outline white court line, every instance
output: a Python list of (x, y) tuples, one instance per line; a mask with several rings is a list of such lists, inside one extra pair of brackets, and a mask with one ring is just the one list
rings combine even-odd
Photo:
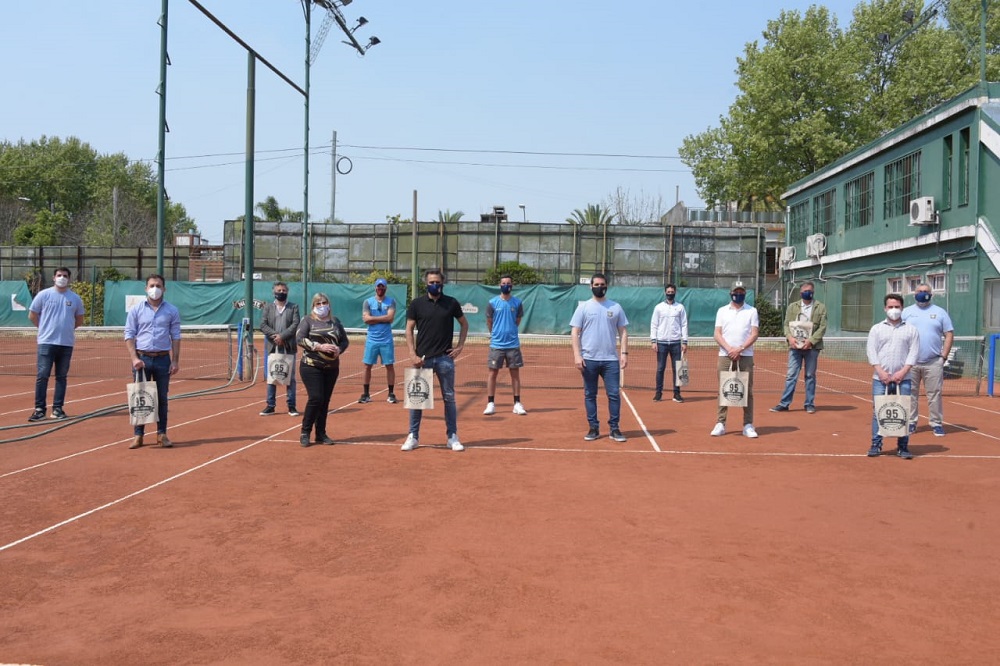
[(651, 434), (645, 425), (642, 419), (639, 415), (635, 407), (624, 390), (620, 390), (620, 396), (626, 401), (639, 424), (643, 432), (655, 451), (660, 452), (660, 449), (655, 439)]

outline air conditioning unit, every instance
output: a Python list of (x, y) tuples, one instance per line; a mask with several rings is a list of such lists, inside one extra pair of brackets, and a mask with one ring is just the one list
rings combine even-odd
[(782, 266), (786, 266), (796, 259), (796, 248), (793, 246), (785, 246), (780, 249), (779, 258), (779, 262)]
[(806, 251), (808, 256), (817, 258), (825, 254), (827, 240), (825, 235), (820, 233), (811, 235), (806, 238)]
[(934, 199), (932, 196), (923, 196), (910, 201), (910, 226), (934, 225), (938, 223)]

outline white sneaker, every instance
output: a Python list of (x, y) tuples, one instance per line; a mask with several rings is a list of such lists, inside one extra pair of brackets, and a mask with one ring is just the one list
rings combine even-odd
[(721, 436), (725, 434), (725, 423), (716, 423), (716, 424), (711, 432), (711, 436)]
[(743, 435), (748, 438), (757, 438), (758, 435), (752, 424), (748, 424), (743, 427)]
[(414, 434), (410, 433), (407, 437), (404, 443), (401, 448), (402, 451), (410, 451), (418, 447), (418, 438)]
[(454, 451), (464, 451), (465, 447), (461, 444), (456, 434), (453, 434), (448, 437), (448, 446)]
[(495, 412), (495, 406), (494, 402), (489, 402), (483, 413), (485, 415), (493, 415)]
[(518, 402), (514, 404), (513, 413), (517, 415), (526, 415), (527, 413), (525, 409), (521, 403)]

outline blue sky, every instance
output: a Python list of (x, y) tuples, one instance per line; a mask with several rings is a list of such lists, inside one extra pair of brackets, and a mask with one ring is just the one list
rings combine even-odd
[[(458, 0), (397, 1), (356, 0), (342, 10), (350, 26), (362, 15), (370, 22), (355, 33), (362, 45), (374, 34), (382, 41), (363, 58), (342, 43), (343, 34), (334, 25), (311, 71), (310, 218), (328, 218), (331, 204), (331, 134), (336, 129), (341, 153), (352, 159), (354, 171), (337, 179), (336, 216), (349, 223), (384, 222), (387, 215), (412, 216), (412, 190), (418, 190), (418, 218), (435, 220), (439, 210), (464, 211), (466, 221), (503, 204), (512, 220), (561, 222), (576, 208), (602, 201), (618, 188), (672, 205), (678, 197), (690, 206), (702, 205), (690, 173), (676, 156), (683, 137), (716, 125), (736, 96), (736, 58), (783, 9), (805, 10), (812, 3), (794, 0), (675, 3), (661, 0), (508, 0), (501, 2)], [(0, 3), (2, 86), (0, 139), (77, 136), (102, 153), (124, 152), (132, 159), (154, 160), (157, 148), (159, 33), (160, 0), (50, 0)], [(245, 52), (186, 0), (170, 0), (166, 188), (172, 200), (183, 203), (208, 242), (221, 242), (223, 220), (243, 213), (247, 58)], [(304, 106), (300, 95), (259, 63), (257, 73), (255, 202), (273, 194), (284, 207), (302, 210)], [(304, 84), (304, 19), (300, 0), (200, 0), (202, 4), (299, 85)], [(833, 0), (824, 3), (846, 27), (856, 1)], [(552, 153), (586, 153), (647, 156), (656, 158), (561, 156)], [(318, 30), (324, 11), (313, 11), (313, 35)], [(526, 151), (545, 155), (444, 151)]]

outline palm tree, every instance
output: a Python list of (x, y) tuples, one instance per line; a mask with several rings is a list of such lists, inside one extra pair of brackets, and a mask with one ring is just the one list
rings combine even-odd
[(463, 211), (458, 211), (453, 213), (447, 209), (444, 211), (438, 211), (438, 222), (445, 223), (458, 223), (464, 215)]
[(262, 201), (257, 203), (255, 206), (256, 211), (263, 216), (263, 220), (269, 222), (280, 222), (283, 218), (283, 211), (278, 202), (274, 196), (268, 196)]
[(599, 204), (588, 204), (584, 210), (576, 209), (573, 211), (570, 217), (566, 218), (566, 222), (575, 225), (580, 225), (605, 226), (613, 222), (615, 215), (607, 208)]

